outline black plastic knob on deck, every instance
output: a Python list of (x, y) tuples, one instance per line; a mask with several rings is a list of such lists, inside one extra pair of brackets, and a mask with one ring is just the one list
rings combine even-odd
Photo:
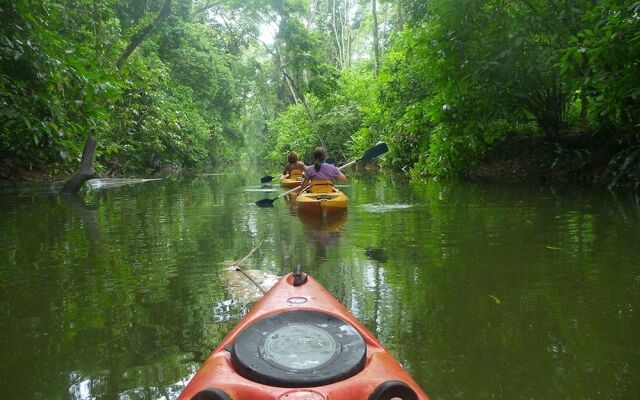
[(299, 265), (295, 267), (293, 274), (293, 285), (296, 286), (300, 286), (306, 283), (308, 279), (308, 275), (307, 274), (303, 274), (301, 266), (299, 266)]
[(191, 398), (191, 400), (234, 400), (223, 391), (219, 389), (215, 388), (208, 388), (201, 391)]
[(404, 400), (419, 400), (417, 395), (410, 386), (403, 382), (394, 380), (390, 380), (379, 385), (369, 397), (368, 400), (390, 400), (396, 398)]

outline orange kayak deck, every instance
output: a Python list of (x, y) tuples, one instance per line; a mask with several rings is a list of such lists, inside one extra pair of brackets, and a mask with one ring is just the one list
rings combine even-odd
[(288, 188), (291, 189), (301, 185), (302, 181), (302, 179), (292, 179), (286, 178), (282, 175), (280, 178), (280, 186), (284, 188)]
[[(388, 400), (394, 398), (406, 400), (428, 400), (427, 396), (411, 377), (379, 342), (354, 316), (314, 279), (309, 276), (305, 283), (295, 287), (293, 274), (288, 274), (277, 283), (267, 293), (218, 345), (180, 395), (177, 400), (265, 400), (269, 399), (292, 400)], [(337, 346), (336, 355), (328, 357), (319, 362), (320, 368), (308, 367), (300, 373), (308, 377), (312, 381), (316, 372), (322, 373), (322, 368), (333, 370), (331, 363), (349, 351), (359, 352), (352, 343), (360, 340), (363, 351), (357, 355), (363, 359), (353, 361), (350, 367), (362, 369), (348, 372), (346, 376), (330, 383), (313, 386), (291, 387), (290, 382), (294, 381), (307, 382), (306, 378), (297, 376), (297, 372), (283, 367), (278, 368), (278, 362), (271, 360), (250, 362), (242, 368), (237, 368), (240, 356), (239, 344), (250, 331), (259, 326), (258, 337), (253, 353), (259, 358), (263, 356), (263, 349), (271, 338), (278, 338), (280, 332), (295, 330), (299, 328), (295, 323), (286, 323), (270, 334), (262, 329), (276, 319), (292, 315), (297, 316), (308, 314), (329, 320), (337, 320), (341, 325), (336, 329), (338, 340), (350, 340), (350, 344)], [(246, 376), (259, 370), (259, 363), (273, 367), (276, 375), (283, 376), (285, 384), (259, 383)], [(322, 339), (326, 334), (319, 331), (328, 323), (321, 323), (313, 327), (310, 337)], [(257, 380), (264, 382), (270, 378), (264, 376)]]

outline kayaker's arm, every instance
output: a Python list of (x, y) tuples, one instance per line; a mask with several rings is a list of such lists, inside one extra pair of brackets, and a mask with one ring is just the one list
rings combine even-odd
[(336, 179), (341, 182), (345, 182), (347, 181), (347, 177), (344, 174), (340, 173), (340, 174)]
[(310, 185), (311, 182), (309, 178), (305, 176), (301, 184), (301, 187), (304, 188), (305, 188)]

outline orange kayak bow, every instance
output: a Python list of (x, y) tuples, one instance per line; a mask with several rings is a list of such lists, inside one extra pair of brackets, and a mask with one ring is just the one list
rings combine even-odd
[(427, 395), (393, 357), (363, 325), (325, 289), (315, 280), (298, 272), (284, 277), (265, 295), (219, 344), (179, 396), (178, 400), (265, 400), (269, 399), (290, 400), (428, 400)]

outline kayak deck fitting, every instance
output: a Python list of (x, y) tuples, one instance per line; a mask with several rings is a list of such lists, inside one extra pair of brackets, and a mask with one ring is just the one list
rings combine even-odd
[(388, 400), (392, 399), (413, 400), (428, 400), (427, 396), (393, 357), (365, 327), (318, 282), (298, 271), (281, 278), (219, 344), (179, 396), (178, 400), (262, 400), (269, 399), (292, 400)]

